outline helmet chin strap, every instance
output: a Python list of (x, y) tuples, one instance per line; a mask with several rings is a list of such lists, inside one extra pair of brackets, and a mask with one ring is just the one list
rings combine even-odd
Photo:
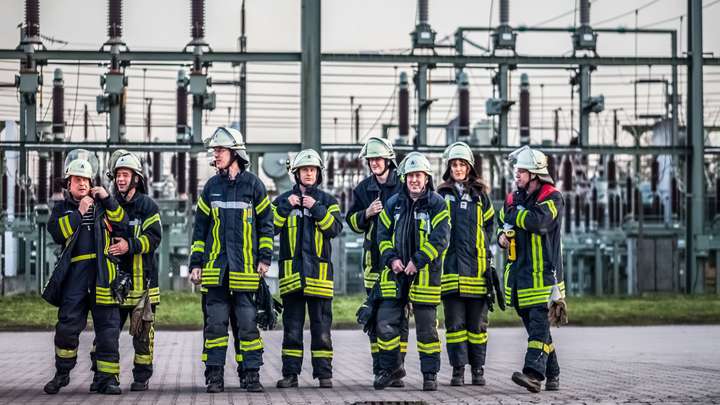
[[(390, 160), (388, 159), (384, 159), (385, 166), (383, 171), (379, 174), (374, 176), (380, 177), (384, 176), (390, 169), (391, 165), (390, 164)], [(368, 167), (371, 171), (372, 173), (372, 168), (370, 165), (369, 159), (368, 158), (367, 163)]]
[(127, 195), (136, 187), (138, 183), (136, 179), (138, 175), (134, 173), (133, 174), (130, 183), (128, 186), (127, 191), (123, 193), (119, 189), (117, 185), (117, 180), (116, 180), (114, 185), (116, 190), (120, 195), (124, 201), (127, 201)]

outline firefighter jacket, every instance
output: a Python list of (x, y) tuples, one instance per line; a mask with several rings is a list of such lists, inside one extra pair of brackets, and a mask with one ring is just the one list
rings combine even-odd
[(190, 263), (190, 269), (202, 267), (202, 287), (212, 287), (221, 286), (228, 271), (229, 288), (233, 291), (256, 292), (260, 280), (256, 268), (259, 261), (269, 265), (272, 259), (273, 239), (272, 210), (263, 183), (253, 174), (247, 171), (241, 171), (232, 181), (225, 171), (210, 178), (206, 183), (198, 200), (193, 233)]
[(508, 260), (504, 273), (506, 304), (521, 308), (547, 304), (550, 298), (552, 287), (557, 285), (563, 296), (565, 291), (561, 251), (561, 223), (564, 206), (563, 195), (551, 184), (543, 183), (541, 187), (530, 195), (523, 191), (518, 191), (508, 194), (503, 207), (499, 214), (499, 225), (498, 234), (502, 232), (506, 224), (515, 231), (514, 239), (516, 256), (515, 260)]
[[(92, 260), (96, 261), (95, 304), (102, 305), (115, 305), (119, 303), (111, 296), (110, 285), (115, 278), (118, 270), (116, 264), (112, 262), (108, 256), (108, 250), (111, 244), (111, 237), (127, 237), (128, 218), (123, 209), (113, 197), (109, 196), (104, 199), (96, 199), (94, 206), (93, 246), (78, 246), (78, 237), (82, 220), (82, 216), (78, 208), (80, 204), (72, 198), (69, 193), (65, 192), (65, 199), (54, 204), (48, 225), (48, 230), (54, 241), (64, 247), (55, 271), (59, 270), (66, 273), (73, 263), (85, 260)], [(90, 253), (76, 254), (80, 251)]]
[[(405, 186), (401, 192), (390, 198), (379, 216), (378, 242), (384, 268), (379, 277), (382, 299), (399, 299), (404, 292), (404, 285), (409, 283), (409, 298), (412, 303), (436, 305), (440, 303), (441, 291), (442, 256), (447, 248), (450, 237), (450, 215), (443, 197), (431, 190), (426, 191), (421, 197), (413, 202)], [(400, 259), (405, 266), (412, 260), (418, 271), (412, 277), (402, 273), (395, 274), (391, 269), (391, 263), (396, 259)]]
[(364, 285), (366, 289), (371, 289), (378, 278), (383, 267), (380, 263), (380, 256), (377, 232), (378, 228), (379, 214), (367, 219), (365, 215), (365, 211), (375, 199), (379, 198), (384, 207), (390, 197), (400, 192), (402, 185), (395, 169), (390, 169), (387, 180), (384, 184), (380, 184), (372, 174), (359, 183), (353, 192), (353, 203), (346, 216), (346, 221), (352, 231), (364, 235), (362, 263), (364, 278)]
[(159, 304), (158, 270), (155, 252), (160, 243), (162, 235), (162, 230), (158, 205), (148, 195), (136, 191), (130, 201), (123, 200), (121, 196), (116, 197), (123, 208), (129, 220), (128, 243), (128, 252), (122, 256), (120, 266), (122, 270), (132, 275), (132, 289), (123, 305), (125, 307), (134, 307), (139, 301), (143, 294), (147, 289), (151, 304)]
[(279, 287), (281, 296), (301, 290), (304, 295), (332, 299), (334, 274), (331, 259), (332, 249), (330, 240), (340, 234), (342, 229), (342, 221), (337, 200), (329, 194), (315, 187), (306, 188), (305, 193), (318, 201), (309, 209), (299, 206), (291, 206), (287, 198), (293, 194), (301, 196), (300, 186), (296, 185), (292, 189), (278, 196), (273, 203), (275, 234), (280, 234), (279, 271)]
[(469, 297), (478, 298), (485, 297), (492, 286), (487, 286), (485, 274), (491, 259), (489, 240), (493, 234), (493, 225), (494, 208), (484, 189), (483, 184), (476, 180), (467, 184), (461, 193), (454, 182), (445, 182), (438, 187), (438, 193), (443, 196), (450, 212), (451, 226), (450, 244), (443, 258), (442, 295), (451, 295), (458, 294), (463, 297)]

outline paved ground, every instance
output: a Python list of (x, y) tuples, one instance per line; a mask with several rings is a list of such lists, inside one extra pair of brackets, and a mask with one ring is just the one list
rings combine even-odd
[(318, 390), (307, 367), (302, 375), (299, 389), (279, 390), (273, 386), (280, 373), (280, 331), (264, 333), (266, 348), (262, 379), (268, 391), (261, 394), (249, 394), (239, 390), (233, 362), (229, 359), (226, 371), (226, 393), (211, 395), (204, 393), (203, 370), (198, 351), (201, 346), (201, 333), (158, 331), (156, 347), (156, 373), (151, 382), (151, 390), (143, 393), (132, 393), (127, 389), (131, 378), (131, 343), (126, 331), (122, 336), (122, 385), (126, 392), (120, 398), (86, 394), (91, 378), (87, 353), (92, 333), (82, 333), (80, 362), (72, 374), (72, 383), (56, 396), (44, 395), (42, 386), (53, 374), (52, 334), (43, 332), (0, 333), (0, 403), (16, 404), (47, 403), (77, 404), (84, 403), (129, 403), (138, 404), (161, 403), (247, 403), (254, 404), (277, 403), (300, 404), (375, 402), (476, 403), (716, 403), (720, 405), (720, 326), (668, 326), (658, 327), (560, 328), (553, 331), (560, 362), (562, 390), (556, 393), (531, 394), (510, 382), (510, 374), (521, 366), (526, 338), (524, 330), (517, 328), (491, 329), (486, 374), (488, 385), (484, 387), (467, 386), (458, 388), (449, 386), (450, 367), (445, 356), (439, 380), (441, 389), (432, 393), (422, 392), (417, 353), (412, 343), (408, 356), (406, 389), (372, 390), (368, 344), (361, 331), (335, 331), (335, 390)]

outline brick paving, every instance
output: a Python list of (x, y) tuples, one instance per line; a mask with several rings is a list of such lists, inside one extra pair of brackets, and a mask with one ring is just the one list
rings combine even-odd
[(212, 395), (204, 393), (203, 365), (200, 361), (201, 332), (158, 331), (156, 335), (156, 367), (150, 390), (142, 393), (130, 392), (132, 352), (131, 339), (124, 331), (121, 341), (123, 396), (111, 397), (86, 393), (91, 380), (88, 353), (93, 333), (82, 333), (79, 362), (71, 376), (71, 384), (55, 396), (44, 395), (42, 387), (54, 374), (52, 334), (47, 332), (0, 332), (0, 404), (152, 404), (156, 403), (189, 404), (235, 403), (240, 404), (289, 404), (413, 402), (457, 404), (474, 403), (497, 403), (501, 404), (538, 403), (574, 404), (579, 403), (663, 403), (720, 403), (720, 326), (664, 326), (660, 327), (566, 327), (553, 330), (561, 367), (561, 392), (531, 394), (510, 382), (510, 374), (521, 367), (526, 339), (524, 330), (517, 328), (491, 328), (486, 369), (487, 387), (450, 387), (449, 382), (451, 369), (444, 354), (438, 392), (423, 392), (418, 359), (412, 337), (406, 364), (408, 375), (405, 389), (373, 391), (367, 338), (359, 331), (346, 330), (333, 332), (335, 351), (334, 390), (320, 390), (312, 379), (307, 344), (304, 370), (300, 377), (300, 389), (277, 390), (273, 385), (280, 376), (280, 331), (263, 332), (266, 348), (261, 376), (266, 393), (250, 394), (240, 390), (234, 369), (235, 364), (229, 354), (225, 373), (226, 389), (224, 393)]

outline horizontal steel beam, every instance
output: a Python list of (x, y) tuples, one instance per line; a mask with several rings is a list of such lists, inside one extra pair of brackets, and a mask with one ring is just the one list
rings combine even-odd
[[(589, 145), (581, 147), (569, 146), (542, 146), (536, 145), (537, 148), (548, 154), (557, 154), (561, 155), (570, 154), (586, 155), (599, 154), (634, 155), (684, 155), (689, 154), (690, 149), (683, 147), (653, 146), (633, 147), (626, 147), (606, 145)], [(490, 155), (507, 155), (518, 148), (520, 146), (508, 146), (502, 147), (487, 145), (481, 146), (471, 146), (472, 150), (478, 153)], [(440, 145), (434, 145), (420, 146), (416, 148), (410, 145), (395, 145), (394, 150), (406, 152), (415, 150), (428, 153), (441, 153), (445, 150), (446, 146)], [(323, 151), (348, 152), (357, 152), (361, 149), (362, 145), (348, 144), (323, 144)], [(720, 154), (720, 150), (715, 151)]]
[[(92, 151), (105, 151), (119, 149), (126, 149), (131, 151), (148, 152), (203, 152), (208, 150), (201, 144), (153, 143), (135, 143), (135, 142), (115, 144), (98, 142), (81, 142), (45, 143), (31, 142), (24, 143), (4, 141), (0, 143), (0, 149), (5, 150), (18, 150), (22, 149), (26, 150), (47, 151), (67, 151), (80, 148)], [(252, 143), (247, 145), (247, 153), (277, 153), (300, 150), (300, 143)]]
[[(499, 64), (522, 65), (552, 65), (556, 66), (597, 65), (631, 66), (640, 65), (687, 65), (687, 58), (657, 57), (589, 57), (575, 56), (571, 57), (551, 56), (516, 56), (470, 55), (459, 56), (449, 55), (375, 54), (371, 53), (325, 53), (321, 55), (321, 62), (373, 63), (442, 64), (452, 65), (459, 64), (480, 64), (495, 65)], [(235, 63), (246, 62), (300, 62), (300, 52), (209, 52), (202, 55), (202, 61)], [(54, 50), (52, 51), (37, 51), (32, 55), (35, 60), (48, 62), (63, 60), (86, 61), (109, 61), (112, 55), (108, 52), (93, 51)], [(194, 54), (187, 52), (150, 51), (131, 51), (119, 53), (119, 61), (136, 62), (156, 61), (161, 62), (191, 62)], [(25, 53), (12, 49), (0, 49), (0, 59), (20, 60), (26, 57)], [(720, 58), (704, 58), (704, 65), (720, 65)]]

